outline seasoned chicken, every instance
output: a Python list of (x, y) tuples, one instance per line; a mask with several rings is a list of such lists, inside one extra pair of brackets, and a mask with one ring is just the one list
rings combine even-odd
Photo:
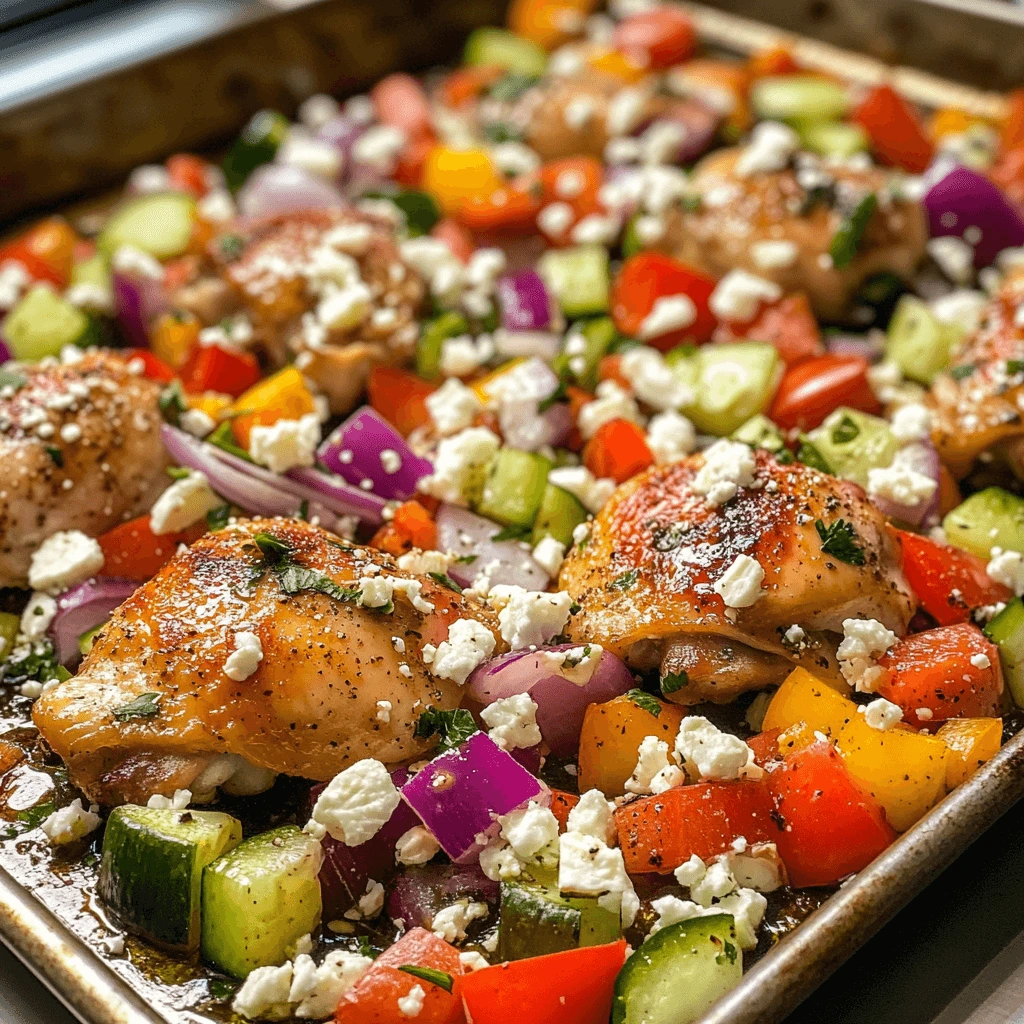
[[(881, 169), (829, 165), (808, 154), (798, 154), (795, 168), (739, 176), (736, 169), (745, 149), (737, 148), (715, 151), (697, 166), (690, 183), (701, 200), (696, 209), (675, 208), (666, 216), (664, 237), (656, 247), (717, 277), (738, 268), (777, 283), (784, 292), (805, 291), (818, 315), (836, 321), (847, 317), (853, 296), (867, 279), (884, 271), (908, 280), (923, 256), (928, 231), (920, 204), (893, 195), (888, 172)], [(828, 248), (846, 215), (869, 193), (874, 193), (878, 202), (849, 265), (834, 268)], [(792, 242), (790, 247), (757, 248), (761, 243)]]
[(1009, 272), (1001, 286), (986, 307), (978, 329), (967, 338), (954, 358), (951, 370), (938, 376), (932, 386), (929, 401), (935, 413), (934, 441), (944, 463), (957, 478), (966, 475), (980, 454), (986, 451), (1005, 457), (1018, 476), (1024, 477), (1024, 328), (1018, 320), (1018, 311), (1024, 301), (1024, 267)]
[[(693, 485), (704, 455), (649, 470), (620, 487), (594, 522), (589, 541), (566, 559), (559, 581), (581, 607), (566, 629), (572, 641), (596, 641), (642, 669), (660, 665), (663, 676), (686, 671), (688, 682), (669, 697), (685, 705), (703, 700), (730, 701), (737, 693), (780, 682), (795, 664), (841, 683), (834, 654), (845, 617), (875, 618), (899, 634), (904, 633), (916, 604), (901, 572), (899, 544), (861, 488), (798, 464), (781, 465), (765, 451), (757, 451), (755, 478), (724, 505), (712, 505)], [(760, 596), (748, 607), (728, 608), (714, 588), (739, 555), (757, 560), (764, 572)], [(847, 556), (825, 553), (817, 522), (835, 539), (826, 546)]]
[[(454, 620), (470, 616), (490, 627), (490, 613), (430, 579), (423, 579), (421, 595), (394, 593), (394, 610), (358, 605), (359, 578), (376, 574), (414, 581), (380, 551), (347, 546), (319, 528), (294, 519), (247, 520), (203, 538), (177, 556), (117, 610), (78, 674), (37, 700), (32, 714), (43, 738), (69, 766), (73, 782), (96, 802), (145, 801), (153, 792), (168, 795), (182, 787), (204, 792), (224, 782), (224, 765), (252, 775), (252, 768), (326, 781), (353, 761), (370, 756), (391, 764), (422, 754), (431, 744), (413, 735), (420, 714), (428, 705), (450, 710), (460, 704), (460, 687), (450, 679), (431, 676), (421, 658), (425, 643), (441, 644)], [(252, 633), (259, 638), (262, 660), (243, 655)]]
[(58, 531), (79, 530), (93, 537), (146, 510), (168, 484), (164, 469), (168, 461), (160, 440), (159, 384), (138, 375), (124, 358), (111, 352), (89, 351), (77, 362), (60, 364), (50, 359), (33, 365), (8, 364), (4, 383), (0, 387), (0, 466), (4, 467), (0, 496), (0, 587), (25, 587), (32, 554), (46, 538)]

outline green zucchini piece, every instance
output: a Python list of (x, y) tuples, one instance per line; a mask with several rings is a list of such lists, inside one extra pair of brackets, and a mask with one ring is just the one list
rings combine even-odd
[(549, 59), (545, 50), (535, 43), (504, 29), (493, 27), (484, 27), (474, 30), (468, 37), (464, 51), (464, 62), (471, 66), (493, 66), (525, 76), (538, 77), (544, 74)]
[(736, 938), (734, 923), (730, 915), (721, 914), (695, 918), (663, 928), (648, 939), (626, 961), (616, 981), (610, 1024), (691, 1024), (719, 999), (738, 984), (742, 976), (742, 954)]
[(574, 247), (547, 250), (538, 263), (538, 271), (557, 299), (565, 316), (571, 319), (608, 311), (610, 290), (608, 249), (599, 245), (581, 245)]
[(178, 950), (194, 951), (199, 948), (202, 871), (209, 863), (242, 841), (241, 823), (226, 813), (162, 809), (125, 805), (112, 810), (106, 825), (98, 877), (98, 893), (125, 928), (160, 946)]
[(770, 403), (784, 367), (773, 345), (763, 342), (748, 341), (725, 345), (701, 346), (691, 360), (682, 360), (673, 366), (673, 371), (680, 375), (695, 371), (694, 378), (688, 381), (696, 396), (696, 401), (684, 411), (701, 431), (721, 436), (728, 436), (756, 414), (764, 412)]
[(974, 494), (944, 516), (943, 525), (949, 543), (988, 561), (993, 547), (1024, 552), (1024, 499), (994, 485)]
[(851, 480), (866, 488), (870, 469), (890, 466), (899, 446), (886, 420), (866, 413), (840, 406), (821, 425), (807, 433), (806, 439), (822, 457), (833, 474), (843, 479)]
[(803, 75), (786, 75), (761, 77), (751, 89), (751, 101), (758, 118), (802, 123), (835, 121), (842, 118), (849, 105), (848, 89), (838, 83), (817, 76)]
[(95, 252), (91, 257), (73, 266), (71, 276), (71, 284), (90, 284), (102, 288), (105, 292), (109, 292), (111, 288), (111, 276), (108, 262), (100, 252)]
[(572, 494), (552, 484), (547, 483), (535, 520), (531, 541), (534, 546), (549, 534), (567, 547), (571, 547), (573, 531), (577, 526), (586, 521), (587, 511), (580, 501)]
[(147, 253), (160, 260), (173, 258), (184, 253), (189, 244), (195, 219), (196, 205), (194, 198), (181, 192), (168, 192), (140, 196), (127, 202), (114, 211), (97, 240), (98, 249), (109, 261), (122, 246), (129, 246)]
[(48, 285), (39, 284), (28, 291), (4, 320), (4, 333), (14, 358), (26, 361), (36, 361), (48, 356), (56, 356), (67, 344), (86, 344), (93, 333), (93, 324), (88, 315), (66, 301)]
[(545, 456), (503, 446), (491, 464), (476, 511), (480, 514), (508, 526), (532, 527), (535, 520), (547, 487), (547, 477), (554, 464)]
[(444, 341), (468, 333), (469, 325), (465, 317), (460, 313), (453, 311), (447, 311), (424, 323), (416, 349), (416, 372), (425, 379), (434, 379), (439, 375), (442, 350)]
[(15, 641), (20, 629), (20, 617), (12, 613), (0, 613), (0, 664), (6, 661), (14, 647)]
[(283, 963), (296, 940), (318, 927), (323, 906), (318, 875), (322, 861), (320, 842), (289, 824), (248, 839), (207, 866), (202, 879), (202, 957), (233, 977), (244, 978), (256, 967)]
[(222, 166), (227, 186), (234, 192), (239, 188), (254, 169), (271, 161), (290, 131), (290, 123), (282, 113), (270, 110), (261, 110), (254, 115), (244, 128), (224, 159)]
[(795, 127), (805, 148), (826, 158), (846, 159), (858, 153), (868, 151), (870, 142), (867, 133), (859, 125), (836, 121), (811, 121), (797, 123)]
[(905, 377), (924, 385), (930, 385), (938, 374), (948, 366), (954, 348), (961, 338), (962, 332), (956, 325), (943, 323), (934, 316), (927, 304), (915, 296), (906, 294), (899, 299), (888, 327), (885, 351), (886, 357), (897, 364)]
[(1024, 707), (1024, 602), (1019, 598), (1015, 598), (984, 627), (983, 631), (990, 641), (998, 647), (1007, 687), (1014, 702), (1019, 707)]
[(609, 317), (602, 316), (577, 322), (567, 334), (562, 351), (555, 358), (552, 365), (562, 380), (573, 380), (585, 390), (593, 391), (597, 384), (600, 360), (607, 354), (619, 337), (613, 321)]

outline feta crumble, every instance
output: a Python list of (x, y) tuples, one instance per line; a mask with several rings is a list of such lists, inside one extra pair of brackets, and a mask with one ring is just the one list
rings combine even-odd
[(721, 731), (706, 718), (699, 716), (687, 716), (682, 720), (675, 742), (675, 750), (682, 760), (695, 768), (701, 778), (719, 780), (737, 779), (749, 771), (748, 767), (753, 760), (751, 747), (737, 737)]
[(468, 503), (466, 493), (475, 476), (497, 453), (501, 445), (500, 439), (490, 430), (484, 427), (471, 427), (441, 441), (434, 459), (434, 472), (418, 481), (418, 489), (422, 492), (447, 502), (465, 507)]
[(434, 916), (431, 926), (433, 934), (449, 944), (464, 941), (467, 936), (467, 927), (475, 920), (481, 920), (489, 917), (489, 909), (486, 903), (463, 899), (438, 911)]
[(756, 316), (762, 302), (774, 302), (781, 298), (783, 290), (775, 283), (740, 269), (736, 269), (727, 273), (717, 284), (709, 299), (709, 308), (718, 319), (742, 322), (748, 322)]
[(696, 429), (690, 420), (673, 409), (655, 415), (650, 421), (646, 437), (647, 443), (658, 464), (669, 464), (680, 460), (693, 451), (696, 445)]
[(858, 707), (858, 712), (864, 715), (865, 723), (870, 727), (879, 731), (887, 731), (902, 719), (903, 711), (898, 705), (883, 698), (877, 698), (868, 704)]
[(550, 809), (531, 800), (526, 807), (517, 809), (499, 818), (501, 836), (507, 843), (518, 859), (524, 861), (536, 856), (544, 847), (558, 839), (558, 823)]
[(744, 608), (752, 606), (766, 593), (761, 586), (765, 576), (764, 570), (757, 560), (745, 554), (739, 554), (712, 587), (714, 592), (722, 597), (727, 608)]
[(621, 850), (608, 846), (599, 838), (579, 832), (566, 832), (561, 836), (559, 845), (558, 882), (560, 892), (564, 895), (599, 896), (599, 905), (607, 909), (619, 909), (624, 928), (631, 925), (639, 908), (639, 902), (625, 868)]
[(320, 423), (316, 413), (307, 413), (299, 419), (281, 419), (268, 426), (256, 425), (251, 428), (249, 442), (249, 455), (257, 464), (265, 466), (275, 473), (282, 473), (297, 466), (310, 467), (315, 464), (315, 452), (320, 439)]
[(548, 474), (548, 482), (568, 492), (577, 498), (589, 512), (595, 515), (600, 512), (617, 487), (612, 478), (595, 478), (589, 470), (582, 466), (566, 466), (553, 469)]
[(432, 834), (424, 826), (413, 826), (399, 837), (396, 843), (395, 854), (396, 863), (406, 865), (421, 865), (430, 861), (440, 851), (440, 846)]
[(986, 567), (986, 573), (991, 579), (1008, 587), (1018, 596), (1024, 595), (1024, 555), (1017, 551), (1003, 550), (997, 547), (992, 547), (991, 557)]
[(748, 445), (721, 438), (704, 452), (704, 461), (691, 486), (698, 493), (704, 496), (710, 505), (723, 505), (736, 496), (740, 487), (750, 487), (756, 480), (756, 459), (753, 451)]
[(400, 1013), (404, 1016), (412, 1018), (419, 1016), (423, 1008), (425, 1000), (425, 991), (421, 985), (415, 984), (410, 990), (406, 996), (398, 998), (397, 1003)]
[(595, 399), (584, 404), (578, 413), (577, 426), (583, 438), (589, 440), (603, 424), (615, 419), (623, 419), (640, 424), (642, 420), (636, 400), (614, 380), (605, 380), (597, 385)]
[(544, 645), (561, 632), (569, 618), (572, 599), (566, 591), (553, 592), (529, 591), (517, 586), (500, 585), (492, 589), (489, 595), (490, 604), (498, 611), (498, 619), (502, 637), (510, 646), (513, 651), (526, 647)]
[(51, 813), (39, 826), (52, 845), (63, 845), (82, 838), (96, 829), (101, 821), (96, 804), (88, 809), (84, 809), (81, 798), (76, 798), (70, 804)]
[(626, 792), (641, 794), (659, 794), (685, 782), (685, 773), (669, 757), (669, 745), (655, 736), (648, 736), (643, 739), (638, 748), (638, 760), (631, 776), (625, 783)]
[(464, 684), (472, 672), (493, 653), (496, 641), (490, 630), (478, 621), (468, 618), (452, 621), (448, 631), (448, 639), (437, 646), (430, 667), (431, 672), (435, 677), (451, 679), (460, 685)]
[(150, 515), (150, 530), (157, 535), (180, 532), (204, 518), (209, 511), (224, 504), (222, 499), (214, 493), (205, 474), (198, 471), (189, 471), (187, 475), (174, 481), (160, 496), (152, 507)]
[(505, 698), (499, 698), (483, 709), (481, 718), (489, 728), (488, 736), (501, 748), (507, 750), (532, 747), (541, 742), (542, 736), (536, 720), (538, 706), (526, 692)]
[(597, 789), (591, 789), (582, 794), (578, 802), (568, 813), (566, 831), (579, 833), (596, 838), (611, 846), (615, 839), (616, 831), (613, 814), (615, 807), (614, 803), (610, 801)]
[(20, 632), (25, 640), (33, 641), (40, 640), (45, 637), (57, 613), (58, 608), (56, 600), (50, 595), (40, 592), (33, 593), (20, 618)]
[(649, 347), (637, 347), (627, 351), (621, 358), (621, 369), (636, 396), (647, 405), (660, 412), (691, 404), (695, 397), (692, 390), (677, 377), (659, 351)]
[(741, 153), (733, 171), (740, 177), (748, 177), (760, 173), (769, 173), (783, 170), (788, 164), (790, 159), (800, 148), (799, 136), (793, 129), (782, 123), (771, 121), (765, 121), (756, 125), (752, 131), (750, 141)]
[(320, 794), (313, 809), (311, 818), (304, 830), (318, 839), (329, 833), (335, 839), (349, 846), (357, 846), (373, 838), (390, 818), (400, 801), (399, 794), (386, 768), (381, 762), (371, 758), (364, 758), (336, 775)]
[(32, 556), (28, 576), (29, 584), (33, 590), (60, 593), (87, 579), (101, 570), (104, 563), (103, 552), (96, 540), (77, 530), (56, 532), (47, 538)]
[(873, 692), (882, 674), (882, 668), (873, 663), (897, 642), (897, 635), (875, 619), (856, 619), (850, 618), (843, 621), (844, 638), (836, 651), (840, 669), (845, 679), (859, 692)]
[(232, 680), (240, 682), (255, 673), (263, 657), (263, 652), (259, 636), (251, 631), (238, 631), (234, 635), (235, 648), (225, 661), (224, 672)]

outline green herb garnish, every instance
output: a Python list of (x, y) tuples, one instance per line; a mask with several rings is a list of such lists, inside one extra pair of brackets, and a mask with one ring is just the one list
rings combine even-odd
[(654, 716), (658, 717), (662, 709), (662, 705), (660, 701), (652, 695), (637, 687), (626, 692), (625, 696), (637, 706)]
[(973, 375), (977, 368), (976, 364), (965, 364), (953, 367), (949, 370), (950, 376), (959, 381)]
[(441, 710), (430, 706), (420, 715), (413, 735), (418, 738), (428, 738), (436, 734), (439, 738), (438, 750), (443, 751), (454, 749), (479, 730), (469, 710), (460, 708), (449, 711)]
[(843, 444), (848, 443), (856, 439), (859, 435), (861, 431), (857, 423), (848, 415), (844, 414), (838, 424), (833, 427), (831, 433), (831, 439), (833, 444)]
[(635, 584), (638, 578), (638, 570), (627, 570), (609, 582), (609, 587), (621, 590), (628, 590)]
[(238, 260), (241, 256), (244, 249), (244, 239), (238, 234), (229, 233), (221, 236), (217, 241), (217, 247), (223, 257), (228, 261), (232, 262)]
[(478, 556), (474, 554), (460, 556), (454, 560), (456, 564), (472, 564), (477, 560)]
[(252, 568), (250, 582), (254, 585), (268, 570), (274, 574), (282, 590), (289, 595), (305, 591), (321, 593), (343, 602), (353, 602), (359, 599), (361, 592), (358, 588), (342, 588), (325, 574), (319, 570), (303, 566), (294, 561), (292, 544), (263, 530), (254, 536), (253, 540), (262, 557)]
[(187, 405), (180, 380), (176, 379), (162, 389), (158, 398), (158, 405), (165, 421), (174, 426), (178, 426), (181, 414), (187, 411)]
[(1013, 375), (1024, 372), (1024, 360), (1013, 359), (1006, 362), (1006, 369), (1005, 371), (1007, 375)]
[(175, 480), (179, 480), (187, 478), (190, 474), (190, 470), (182, 467), (172, 466), (168, 466), (165, 470), (168, 476)]
[(814, 524), (821, 541), (821, 549), (823, 553), (829, 554), (840, 560), (849, 564), (860, 566), (865, 564), (865, 557), (863, 548), (856, 543), (858, 537), (852, 524), (842, 519), (838, 519), (827, 527), (821, 519), (817, 519)]
[(235, 440), (230, 420), (225, 420), (214, 429), (205, 440), (227, 452), (249, 462), (253, 461), (246, 450), (240, 447)]
[(514, 540), (523, 540), (532, 534), (532, 526), (524, 526), (516, 524), (512, 524), (504, 527), (490, 538), (492, 542), (498, 542)]
[(441, 988), (451, 994), (453, 986), (453, 979), (451, 975), (440, 970), (418, 965), (409, 964), (399, 966), (397, 969)]
[(225, 979), (217, 978), (209, 979), (208, 986), (210, 997), (218, 1001), (226, 1001), (233, 998), (237, 990), (237, 984)]
[(428, 193), (411, 189), (407, 189), (397, 192), (386, 192), (374, 189), (363, 194), (367, 198), (388, 200), (401, 210), (405, 217), (409, 237), (417, 237), (428, 234), (440, 219), (440, 212), (434, 199)]
[(16, 820), (26, 824), (31, 828), (35, 828), (41, 825), (56, 809), (55, 803), (51, 800), (17, 812), (16, 816)]
[(64, 459), (62, 451), (59, 447), (49, 445), (44, 448), (53, 462), (58, 468), (63, 468), (64, 464)]
[(838, 269), (848, 266), (854, 259), (870, 218), (877, 205), (877, 196), (873, 193), (868, 193), (857, 204), (851, 214), (843, 219), (831, 241), (829, 251), (834, 267)]
[(9, 656), (0, 665), (0, 681), (7, 683), (18, 684), (34, 680), (43, 683), (55, 679), (62, 680), (69, 677), (70, 673), (58, 662), (51, 640), (47, 639), (31, 643), (19, 645), (12, 649)]
[(516, 72), (508, 72), (492, 86), (489, 91), (490, 98), (500, 101), (513, 101), (517, 99), (528, 89), (538, 82), (539, 78), (533, 75), (529, 75)]
[(442, 586), (459, 594), (463, 592), (462, 587), (448, 575), (444, 573), (432, 572), (426, 574), (437, 583)]
[(730, 964), (735, 963), (738, 955), (737, 947), (732, 943), (726, 940), (724, 944), (723, 952), (716, 955), (716, 963), (722, 965), (727, 962)]
[(684, 670), (677, 673), (669, 673), (661, 678), (660, 685), (662, 693), (666, 695), (678, 691), (689, 684), (688, 675)]
[(802, 437), (796, 454), (797, 460), (814, 469), (834, 475), (831, 467), (814, 444)]
[(207, 526), (210, 531), (216, 531), (224, 528), (230, 519), (230, 503), (226, 503), (222, 505), (210, 510), (206, 514)]
[(145, 692), (132, 701), (113, 710), (112, 715), (118, 721), (125, 721), (138, 717), (153, 717), (159, 713), (159, 704), (162, 694), (155, 692)]

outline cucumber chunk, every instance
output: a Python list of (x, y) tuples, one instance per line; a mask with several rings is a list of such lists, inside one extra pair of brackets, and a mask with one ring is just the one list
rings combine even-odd
[(663, 928), (645, 942), (627, 960), (616, 981), (610, 1024), (692, 1024), (714, 1003), (738, 984), (742, 976), (742, 953), (737, 942), (733, 920), (730, 915), (721, 914), (695, 918)]
[(538, 271), (557, 299), (565, 316), (571, 318), (606, 312), (609, 307), (609, 260), (607, 248), (596, 245), (583, 245), (564, 249), (547, 251), (538, 262)]
[(546, 51), (535, 43), (504, 29), (484, 26), (473, 31), (468, 38), (464, 50), (464, 63), (473, 66), (494, 66), (526, 76), (538, 77), (544, 74), (549, 60)]
[(178, 950), (196, 951), (200, 943), (201, 887), (204, 867), (242, 840), (241, 822), (224, 813), (150, 808), (127, 804), (112, 811), (106, 824), (98, 878), (98, 893), (125, 928), (158, 945)]
[(123, 204), (111, 216), (97, 240), (98, 249), (109, 260), (121, 246), (130, 246), (145, 252), (160, 260), (176, 257), (185, 252), (191, 239), (196, 207), (195, 200), (190, 196), (176, 191), (142, 196)]
[(573, 544), (573, 532), (575, 527), (586, 521), (587, 511), (576, 497), (563, 489), (549, 483), (545, 488), (535, 520), (531, 541), (534, 546), (549, 534), (568, 548)]
[(283, 114), (270, 110), (261, 110), (255, 114), (244, 128), (224, 159), (222, 166), (227, 186), (234, 192), (238, 189), (255, 168), (271, 161), (290, 130), (290, 123)]
[(754, 110), (760, 118), (793, 122), (825, 122), (840, 120), (849, 106), (849, 97), (845, 87), (833, 81), (810, 75), (787, 75), (783, 76), (766, 76), (756, 82), (751, 91), (751, 99)]
[(476, 511), (481, 515), (508, 526), (532, 527), (535, 520), (547, 487), (547, 475), (553, 467), (552, 461), (541, 455), (506, 447), (499, 451), (490, 467)]
[(1007, 687), (1014, 702), (1018, 707), (1024, 707), (1024, 603), (1019, 597), (1012, 601), (984, 627), (983, 632), (999, 649), (1000, 659)]
[(686, 363), (690, 363), (695, 372), (692, 386), (697, 399), (684, 411), (701, 431), (721, 436), (731, 434), (754, 415), (765, 411), (772, 398), (783, 368), (775, 347), (764, 342), (748, 341), (736, 343), (701, 347), (691, 359), (676, 364), (673, 369), (677, 374), (686, 372)]
[(563, 349), (554, 359), (553, 367), (562, 380), (573, 380), (585, 390), (593, 391), (597, 384), (600, 361), (618, 338), (618, 331), (609, 317), (598, 317), (576, 323), (566, 337)]
[(463, 315), (453, 310), (441, 314), (423, 325), (416, 349), (416, 372), (425, 379), (434, 379), (439, 375), (442, 351), (444, 341), (465, 334), (469, 332), (469, 324)]
[(111, 278), (110, 269), (107, 261), (101, 253), (95, 252), (91, 257), (73, 266), (71, 276), (71, 284), (90, 284), (109, 292), (111, 288)]
[(807, 433), (807, 439), (822, 457), (834, 475), (866, 486), (870, 469), (887, 467), (891, 464), (898, 447), (889, 425), (884, 419), (841, 406), (826, 418), (823, 424)]
[(732, 439), (770, 452), (778, 456), (786, 449), (785, 439), (780, 429), (766, 416), (759, 414), (748, 420), (732, 433)]
[(962, 331), (953, 324), (944, 324), (933, 315), (927, 304), (917, 297), (908, 294), (902, 296), (896, 306), (888, 328), (885, 350), (886, 357), (896, 363), (905, 377), (927, 386), (950, 362), (951, 352), (960, 339)]
[(973, 494), (946, 515), (942, 524), (949, 543), (966, 550), (986, 560), (990, 558), (992, 547), (1024, 552), (1024, 499), (994, 485)]
[(201, 950), (204, 958), (233, 977), (244, 978), (257, 967), (282, 964), (297, 939), (318, 927), (323, 903), (318, 876), (322, 860), (320, 843), (291, 824), (248, 839), (207, 866), (202, 879), (202, 927)]
[(858, 125), (835, 121), (812, 121), (797, 123), (795, 127), (805, 148), (824, 157), (844, 159), (869, 149), (869, 140), (866, 132)]
[(66, 344), (86, 344), (93, 334), (93, 323), (86, 314), (60, 297), (50, 286), (40, 284), (30, 289), (4, 320), (4, 333), (14, 358), (26, 361), (36, 361), (48, 356), (57, 356)]

